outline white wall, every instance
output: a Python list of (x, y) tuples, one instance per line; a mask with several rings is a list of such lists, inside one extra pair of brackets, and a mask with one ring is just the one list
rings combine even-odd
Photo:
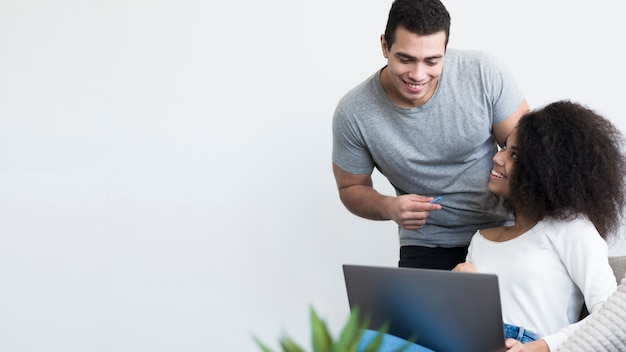
[[(396, 266), (398, 247), (393, 223), (365, 221), (349, 214), (338, 201), (331, 169), (331, 115), (340, 96), (384, 64), (378, 45), (391, 1), (258, 1), (140, 0), (69, 1), (3, 0), (0, 4), (0, 268), (0, 350), (4, 352), (53, 351), (257, 351), (252, 333), (274, 348), (282, 331), (308, 347), (310, 305), (337, 331), (349, 314), (341, 270), (343, 262)], [(503, 58), (518, 80), (533, 108), (561, 97), (579, 100), (605, 113), (625, 131), (623, 96), (626, 76), (622, 35), (626, 26), (611, 0), (598, 0), (591, 6), (579, 2), (530, 0), (523, 3), (447, 0), (453, 21), (450, 47), (481, 48)], [(390, 191), (384, 179), (377, 177), (376, 184)], [(612, 253), (626, 252), (618, 245)]]

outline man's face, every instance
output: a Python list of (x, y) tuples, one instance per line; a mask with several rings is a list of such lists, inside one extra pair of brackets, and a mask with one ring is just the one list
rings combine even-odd
[(381, 43), (384, 57), (388, 60), (388, 65), (381, 75), (381, 82), (386, 93), (393, 103), (404, 108), (418, 107), (426, 103), (433, 95), (442, 72), (446, 45), (446, 36), (444, 30), (433, 35), (421, 36), (410, 32), (402, 27), (397, 27), (395, 34), (396, 38), (390, 49), (387, 49), (387, 44), (383, 36), (381, 36)]

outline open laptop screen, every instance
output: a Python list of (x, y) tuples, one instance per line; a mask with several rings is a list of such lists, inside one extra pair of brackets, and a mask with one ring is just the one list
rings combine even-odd
[(385, 322), (389, 323), (389, 333), (405, 339), (413, 337), (416, 343), (439, 352), (475, 351), (480, 352), (505, 351), (501, 307), (497, 276), (490, 274), (464, 273), (441, 270), (366, 266), (344, 264), (343, 269), (349, 304), (351, 309), (358, 306), (362, 317), (369, 318), (369, 329), (378, 330)]

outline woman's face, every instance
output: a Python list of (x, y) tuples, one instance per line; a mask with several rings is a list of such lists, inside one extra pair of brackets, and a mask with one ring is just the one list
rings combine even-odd
[(517, 129), (514, 129), (510, 135), (506, 139), (505, 144), (496, 154), (493, 158), (493, 167), (489, 179), (488, 188), (494, 193), (506, 198), (509, 197), (510, 191), (510, 181), (509, 176), (512, 175), (516, 162), (518, 149), (516, 144), (517, 142)]

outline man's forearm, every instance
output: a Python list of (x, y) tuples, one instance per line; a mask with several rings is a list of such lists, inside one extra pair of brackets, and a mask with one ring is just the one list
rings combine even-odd
[(388, 213), (388, 203), (392, 197), (382, 195), (370, 186), (362, 185), (353, 185), (340, 190), (340, 198), (345, 207), (352, 213), (360, 217), (372, 220), (390, 220), (391, 218)]

